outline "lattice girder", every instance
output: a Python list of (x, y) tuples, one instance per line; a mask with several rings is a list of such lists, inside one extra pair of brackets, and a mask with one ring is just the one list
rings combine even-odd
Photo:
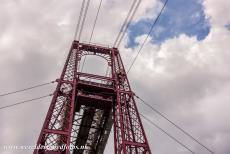
[[(73, 41), (72, 45), (60, 78), (57, 80), (58, 84), (52, 100), (43, 126), (38, 140), (37, 145), (43, 146), (44, 148), (34, 150), (34, 154), (89, 154), (94, 153), (103, 154), (112, 126), (114, 127), (114, 154), (140, 154), (144, 153), (149, 154), (151, 153), (135, 102), (120, 55), (118, 49), (82, 43), (77, 41)], [(87, 56), (88, 55), (98, 56), (104, 58), (107, 62), (108, 66), (111, 70), (111, 76), (101, 76), (93, 74), (84, 73), (80, 71), (79, 66), (83, 56)], [(59, 148), (62, 147), (79, 147), (79, 149)], [(58, 148), (48, 148), (45, 146), (54, 146)]]

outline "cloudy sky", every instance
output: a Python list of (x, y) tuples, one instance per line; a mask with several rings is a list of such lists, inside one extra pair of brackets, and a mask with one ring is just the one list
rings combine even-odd
[[(133, 91), (153, 106), (158, 109), (217, 154), (230, 154), (230, 124), (228, 120), (230, 116), (229, 110), (230, 106), (229, 98), (230, 88), (230, 74), (229, 70), (230, 64), (230, 1), (222, 0), (169, 0), (167, 5), (160, 19), (132, 69), (128, 75)], [(81, 4), (81, 0), (1, 0), (0, 13), (0, 93), (11, 91), (53, 80), (59, 77), (66, 57), (73, 38)], [(31, 103), (0, 110), (0, 151), (4, 154), (28, 154), (32, 151), (23, 151), (3, 150), (3, 145), (31, 145), (35, 144), (42, 126), (51, 98), (47, 98)], [(126, 68), (129, 66), (146, 36), (152, 23), (163, 4), (163, 1), (155, 0), (142, 0), (140, 7), (119, 48)], [(103, 0), (101, 10), (93, 37), (92, 42), (112, 46), (133, 0)], [(189, 154), (189, 152), (143, 119), (143, 123), (147, 134), (151, 149), (153, 154)], [(206, 150), (181, 133), (152, 111), (138, 101), (139, 111), (185, 144), (198, 154), (209, 154)], [(1, 106), (12, 104), (24, 100), (45, 95), (54, 92), (55, 84), (14, 95), (0, 97)], [(99, 1), (99, 0), (91, 0), (88, 13), (82, 35), (81, 40), (88, 43)], [(86, 60), (85, 71), (92, 72), (92, 65), (100, 73), (105, 73), (106, 68), (100, 66), (103, 62), (90, 58)], [(105, 153), (112, 153), (113, 145), (113, 139), (111, 134)]]

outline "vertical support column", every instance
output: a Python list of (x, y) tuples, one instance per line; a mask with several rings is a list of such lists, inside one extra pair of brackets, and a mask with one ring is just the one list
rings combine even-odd
[(33, 153), (36, 154), (42, 154), (46, 153), (47, 154), (51, 153), (62, 154), (69, 154), (70, 152), (68, 146), (70, 145), (71, 131), (74, 113), (74, 105), (76, 89), (76, 78), (77, 60), (77, 56), (75, 52), (75, 49), (78, 42), (74, 40), (71, 47), (66, 61), (63, 70), (61, 74), (60, 79), (57, 80), (58, 84), (55, 91), (44, 123), (39, 137), (37, 142), (37, 146), (40, 149), (35, 149)]
[[(118, 125), (117, 127), (117, 120), (116, 105), (116, 100), (114, 100), (113, 105), (113, 118), (114, 128), (113, 126), (114, 130), (114, 150), (115, 154), (118, 154), (118, 145), (119, 143), (117, 135), (118, 130), (117, 129)], [(115, 82), (116, 80), (116, 75), (115, 71), (116, 73), (115, 66), (115, 59), (114, 48), (111, 53), (111, 70), (112, 78)]]
[[(76, 57), (75, 62), (74, 68), (73, 70), (74, 74), (73, 83), (73, 87), (71, 99), (70, 110), (70, 116), (68, 120), (69, 125), (68, 128), (68, 135), (67, 146), (71, 146), (71, 139), (72, 129), (74, 117), (75, 116), (74, 112), (75, 108), (73, 107), (75, 107), (75, 103), (77, 90), (77, 74), (79, 59), (78, 61), (79, 56), (78, 58), (79, 50), (79, 42), (76, 42), (76, 47), (75, 47), (77, 51), (76, 50), (75, 57)], [(66, 154), (70, 154), (70, 148), (68, 148), (66, 152)]]
[(128, 81), (127, 75), (118, 50), (114, 47), (113, 54), (113, 71), (115, 82), (115, 87), (117, 98), (114, 109), (114, 141), (115, 147), (114, 145), (115, 154), (135, 154), (144, 153), (151, 154), (151, 153), (147, 139), (144, 130), (136, 105), (135, 100)]

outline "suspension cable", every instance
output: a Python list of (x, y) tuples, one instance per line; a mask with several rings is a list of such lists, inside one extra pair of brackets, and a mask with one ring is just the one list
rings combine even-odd
[(114, 42), (113, 46), (115, 47), (115, 45), (116, 45), (119, 38), (124, 28), (131, 13), (135, 5), (136, 1), (137, 0), (134, 0), (132, 4), (130, 9), (129, 10), (128, 14), (127, 15), (124, 22), (123, 23), (119, 32)]
[(101, 5), (103, 0), (100, 0), (99, 6), (97, 12), (94, 22), (93, 28), (91, 33), (89, 42), (90, 44), (94, 33), (94, 32), (96, 25), (99, 14), (101, 7)]
[[(119, 41), (120, 43), (123, 38), (125, 33), (128, 28), (130, 22), (133, 18), (140, 4), (141, 0), (139, 0), (139, 1), (136, 6), (135, 9), (134, 8), (135, 5), (137, 1), (138, 0), (134, 0), (128, 13), (126, 17), (124, 22), (123, 23), (121, 28), (117, 36), (113, 45), (114, 47), (118, 47), (119, 46), (119, 42), (118, 44)], [(134, 10), (133, 12), (133, 8)], [(132, 13), (132, 15), (130, 14)], [(121, 33), (123, 32), (123, 34)], [(131, 18), (130, 16), (131, 15)], [(122, 34), (122, 37), (121, 35)]]
[(39, 97), (27, 100), (16, 103), (13, 104), (0, 107), (0, 110), (15, 106), (30, 102), (41, 99), (52, 96), (54, 94), (49, 94), (47, 95), (46, 95)]
[(206, 146), (196, 139), (190, 134), (187, 132), (182, 128), (176, 124), (171, 120), (168, 118), (161, 112), (152, 106), (141, 98), (139, 96), (135, 95), (136, 97), (137, 98), (143, 102), (144, 104), (150, 108), (155, 112), (166, 120), (170, 123), (175, 127), (178, 129), (193, 140), (197, 143), (203, 147), (211, 153), (213, 154), (215, 153)]
[(166, 0), (157, 17), (154, 21), (148, 33), (140, 47), (137, 54), (131, 64), (129, 68), (128, 67), (127, 75), (133, 66), (140, 53), (143, 48), (143, 47), (148, 39), (153, 30), (153, 29), (160, 17), (162, 13), (168, 2), (168, 0)]
[(13, 94), (25, 91), (40, 87), (54, 83), (56, 82), (54, 81), (50, 81), (52, 82), (48, 82), (36, 85), (26, 88), (14, 91), (1, 94), (0, 93), (0, 97), (1, 97)]
[(140, 116), (141, 116), (147, 121), (154, 126), (164, 133), (169, 137), (175, 141), (189, 151), (194, 154), (196, 153), (193, 151), (188, 147), (177, 139), (163, 129), (156, 124), (151, 120), (142, 114), (140, 113), (139, 112)]
[(80, 30), (78, 38), (78, 41), (80, 41), (81, 35), (84, 27), (85, 21), (87, 15), (89, 4), (90, 4), (90, 0), (88, 0), (86, 6), (84, 14), (83, 19)]
[[(99, 14), (101, 8), (102, 0), (100, 0), (99, 6), (97, 12), (94, 22), (90, 37), (89, 42), (90, 45), (93, 36), (97, 21)], [(83, 62), (81, 70), (82, 73), (84, 66), (86, 60), (86, 56), (85, 55)]]
[(75, 32), (74, 37), (74, 41), (76, 39), (79, 29), (79, 28), (81, 21), (83, 11), (85, 3), (85, 0), (83, 0), (82, 3), (79, 15), (78, 21)]
[(139, 6), (142, 1), (143, 0), (139, 0), (138, 3), (135, 8), (133, 13), (132, 14), (131, 18), (130, 19), (127, 23), (127, 24), (122, 34), (120, 39), (119, 40), (117, 44), (117, 48), (120, 46), (121, 42), (122, 41), (124, 37), (126, 32), (130, 25), (132, 20), (133, 20), (134, 16), (136, 12), (139, 7)]

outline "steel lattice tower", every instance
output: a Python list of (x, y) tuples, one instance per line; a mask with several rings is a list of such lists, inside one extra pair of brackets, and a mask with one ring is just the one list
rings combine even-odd
[[(134, 99), (134, 94), (131, 90), (127, 77), (118, 49), (99, 46), (90, 44), (80, 43), (77, 41), (73, 41), (72, 45), (59, 80), (57, 79), (58, 84), (55, 91), (44, 123), (37, 143), (40, 149), (34, 150), (34, 154), (71, 154), (69, 153), (80, 154), (84, 153), (93, 154), (102, 154), (104, 150), (113, 124), (114, 136), (114, 148), (115, 154), (150, 154), (151, 152), (148, 143)], [(92, 55), (99, 56), (105, 59), (111, 69), (111, 75), (110, 77), (91, 74), (81, 72), (79, 68), (82, 56)], [(71, 149), (74, 146), (78, 148)], [(86, 149), (81, 147), (86, 146)]]

